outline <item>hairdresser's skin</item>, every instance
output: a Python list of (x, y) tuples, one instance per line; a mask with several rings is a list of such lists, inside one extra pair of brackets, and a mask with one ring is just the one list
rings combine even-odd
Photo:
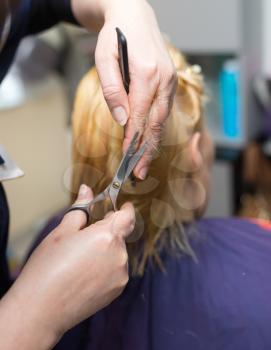
[[(90, 29), (100, 30), (95, 56), (97, 70), (100, 78), (104, 96), (115, 119), (123, 125), (126, 124), (124, 146), (125, 151), (137, 128), (144, 133), (144, 137), (151, 141), (151, 145), (135, 169), (135, 175), (142, 179), (146, 177), (149, 165), (155, 150), (158, 146), (165, 121), (169, 114), (175, 90), (176, 80), (176, 72), (166, 48), (152, 9), (146, 0), (99, 0), (72, 0), (73, 12), (80, 23)], [(125, 92), (122, 82), (117, 59), (118, 53), (115, 28), (120, 28), (126, 36), (128, 44), (129, 63), (131, 80), (129, 97)]]
[[(69, 212), (64, 218), (60, 225), (46, 238), (33, 254), (15, 283), (0, 303), (0, 348), (7, 350), (19, 349), (24, 350), (44, 350), (51, 349), (59, 340), (65, 332), (109, 303), (121, 293), (128, 280), (127, 263), (127, 256), (124, 239), (133, 230), (135, 222), (134, 211), (132, 205), (126, 203), (120, 211), (108, 214), (104, 220), (85, 228), (86, 222), (85, 214), (79, 211)], [(76, 203), (81, 203), (92, 199), (92, 191), (87, 186), (83, 186)]]
[[(127, 265), (127, 256), (124, 238), (132, 231), (134, 224), (134, 210), (128, 205), (93, 226), (83, 229), (85, 222), (85, 215), (79, 211), (68, 214), (60, 225), (48, 237), (34, 253), (16, 282), (0, 303), (0, 348), (7, 350), (46, 350), (52, 348), (64, 332), (112, 301), (121, 292), (128, 280)], [(152, 139), (152, 147), (146, 153), (135, 170), (135, 175), (145, 179), (154, 149), (158, 144), (164, 123), (169, 113), (175, 88), (175, 71), (163, 42), (153, 11), (145, 0), (72, 0), (72, 6), (75, 17), (85, 28), (100, 30), (96, 54), (96, 62), (102, 85), (105, 98), (113, 115), (121, 124), (126, 125), (125, 149), (136, 129), (140, 129), (144, 136)], [(115, 27), (119, 26), (128, 39), (131, 82), (129, 98), (125, 93), (122, 83), (117, 60), (117, 51)], [(86, 200), (92, 195), (88, 191), (79, 200)]]

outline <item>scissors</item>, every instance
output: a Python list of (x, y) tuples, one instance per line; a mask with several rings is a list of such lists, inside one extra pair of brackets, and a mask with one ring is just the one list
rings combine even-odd
[(97, 195), (94, 199), (89, 202), (81, 204), (73, 204), (67, 212), (78, 210), (84, 211), (87, 217), (87, 221), (89, 222), (91, 218), (90, 208), (95, 204), (99, 202), (103, 201), (109, 198), (112, 204), (115, 212), (117, 209), (117, 199), (123, 185), (129, 177), (138, 162), (141, 158), (145, 151), (147, 147), (147, 140), (136, 152), (136, 147), (138, 142), (139, 136), (139, 132), (136, 132), (128, 148), (123, 157), (115, 174), (111, 183), (106, 187), (104, 191)]
[[(90, 209), (93, 205), (97, 203), (105, 200), (109, 198), (112, 204), (115, 212), (117, 209), (117, 199), (123, 185), (132, 173), (132, 172), (144, 153), (147, 147), (147, 141), (137, 150), (136, 150), (139, 138), (140, 138), (139, 132), (136, 132), (130, 144), (121, 161), (113, 179), (111, 183), (107, 186), (105, 190), (96, 196), (92, 201), (82, 204), (75, 204), (70, 207), (67, 212), (75, 210), (81, 210), (86, 214), (88, 222), (90, 221), (91, 217)], [(130, 79), (129, 75), (128, 54), (127, 43), (126, 39), (124, 35), (119, 28), (116, 28), (118, 42), (119, 60), (119, 64), (121, 72), (123, 82), (127, 95), (129, 92), (129, 87)]]

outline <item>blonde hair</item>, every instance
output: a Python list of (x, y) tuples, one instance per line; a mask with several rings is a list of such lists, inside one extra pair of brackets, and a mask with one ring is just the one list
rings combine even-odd
[[(147, 261), (151, 258), (162, 267), (159, 255), (161, 249), (168, 247), (180, 252), (189, 252), (190, 250), (185, 231), (182, 228), (181, 223), (193, 221), (195, 214), (195, 208), (187, 202), (182, 202), (182, 198), (177, 197), (185, 181), (193, 178), (193, 169), (189, 169), (189, 160), (186, 150), (190, 139), (196, 131), (202, 129), (202, 108), (203, 88), (202, 77), (196, 69), (188, 65), (183, 56), (173, 47), (169, 45), (169, 52), (177, 70), (178, 84), (171, 114), (166, 123), (161, 145), (156, 158), (152, 161), (147, 180), (137, 181), (135, 187), (132, 181), (128, 180), (124, 186), (118, 201), (118, 206), (127, 201), (132, 202), (136, 208), (138, 217), (136, 230), (133, 241), (128, 244), (128, 251), (133, 273), (142, 275)], [(74, 167), (72, 181), (73, 199), (79, 188), (80, 184), (85, 183), (91, 186), (95, 194), (100, 193), (110, 183), (122, 156), (123, 128), (114, 121), (104, 99), (96, 69), (92, 68), (83, 79), (79, 86), (74, 107), (73, 118), (73, 163)], [(96, 209), (95, 217), (108, 209), (107, 203)]]

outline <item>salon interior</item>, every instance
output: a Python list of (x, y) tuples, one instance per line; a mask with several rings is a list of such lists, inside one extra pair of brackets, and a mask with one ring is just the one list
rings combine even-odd
[[(205, 85), (204, 118), (215, 145), (215, 159), (211, 180), (211, 194), (207, 210), (204, 215), (208, 217), (226, 217), (235, 216), (267, 219), (271, 218), (271, 106), (271, 0), (200, 0), (151, 0), (159, 21), (160, 26), (167, 39), (184, 54), (190, 63), (201, 67)], [(33, 240), (49, 218), (67, 205), (70, 200), (70, 188), (72, 170), (71, 159), (71, 116), (76, 89), (80, 80), (94, 63), (94, 55), (97, 36), (73, 26), (62, 24), (36, 37), (28, 37), (22, 42), (15, 62), (0, 89), (0, 139), (24, 173), (24, 177), (3, 183), (10, 202), (11, 220), (10, 225), (9, 260), (14, 272), (23, 260)]]

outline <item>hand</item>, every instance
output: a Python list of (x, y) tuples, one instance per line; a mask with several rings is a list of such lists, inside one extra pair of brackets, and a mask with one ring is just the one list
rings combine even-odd
[[(134, 170), (135, 175), (142, 179), (146, 177), (149, 165), (160, 141), (163, 128), (170, 111), (175, 91), (176, 79), (175, 69), (166, 48), (152, 9), (145, 0), (96, 0), (96, 18), (104, 18), (104, 23), (99, 35), (95, 56), (97, 69), (105, 98), (114, 118), (122, 125), (126, 125), (125, 131), (124, 150), (126, 150), (136, 130), (139, 130), (151, 144)], [(118, 51), (115, 27), (119, 27), (127, 39), (131, 82), (129, 96), (125, 93), (118, 62)], [(87, 27), (91, 27), (89, 19), (94, 11), (93, 0), (73, 0), (75, 13), (80, 22)]]
[[(66, 214), (62, 222), (41, 244), (32, 255), (16, 282), (0, 304), (0, 338), (1, 348), (12, 349), (20, 344), (19, 349), (50, 349), (66, 331), (108, 304), (121, 293), (128, 280), (127, 261), (127, 253), (124, 238), (131, 233), (134, 227), (135, 220), (133, 207), (129, 204), (125, 204), (118, 212), (108, 214), (105, 219), (85, 228), (86, 216), (82, 211), (74, 211)], [(92, 192), (88, 187), (84, 186), (78, 199), (78, 203), (91, 200)], [(2, 345), (3, 338), (7, 343)]]
[[(169, 114), (175, 90), (175, 70), (167, 51), (153, 12), (151, 8), (145, 0), (125, 1), (111, 1), (105, 13), (105, 23), (99, 35), (96, 51), (96, 64), (106, 101), (115, 119), (123, 125), (128, 120), (125, 131), (124, 150), (126, 150), (134, 134), (138, 129), (150, 142), (150, 146), (136, 167), (134, 172), (137, 177), (145, 179), (154, 152), (158, 147), (165, 121)], [(124, 91), (118, 64), (118, 54), (115, 27), (119, 27), (127, 38), (131, 82), (129, 96)]]

